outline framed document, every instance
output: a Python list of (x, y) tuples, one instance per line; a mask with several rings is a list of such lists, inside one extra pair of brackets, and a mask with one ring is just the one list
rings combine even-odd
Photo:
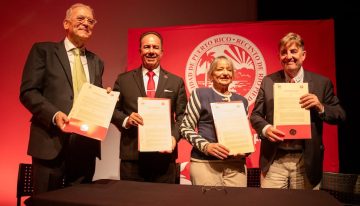
[(138, 125), (138, 151), (142, 152), (171, 151), (172, 149), (171, 120), (170, 109), (170, 99), (160, 98), (154, 98), (138, 97), (138, 111), (139, 115), (143, 118), (143, 125)]
[(299, 102), (301, 96), (308, 93), (308, 83), (275, 83), (273, 87), (274, 89), (274, 126), (285, 133), (284, 139), (311, 139), (311, 134), (310, 111), (303, 108), (301, 108), (301, 104)]
[(76, 133), (87, 137), (96, 139), (100, 140), (104, 140), (106, 136), (107, 132), (114, 110), (117, 101), (120, 93), (119, 92), (111, 91), (108, 95), (107, 90), (96, 86), (89, 83), (84, 83), (69, 115), (69, 123), (65, 125), (64, 130), (68, 132)]
[(245, 153), (254, 152), (254, 147), (251, 130), (243, 102), (239, 101), (235, 101), (231, 102), (227, 102), (211, 103), (211, 108), (214, 121), (215, 125), (218, 142), (226, 147), (230, 150), (230, 155), (233, 155), (241, 153)]

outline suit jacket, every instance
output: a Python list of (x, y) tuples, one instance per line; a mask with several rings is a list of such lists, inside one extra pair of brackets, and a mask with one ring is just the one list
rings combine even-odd
[[(309, 87), (309, 93), (315, 94), (324, 106), (324, 113), (320, 115), (317, 111), (313, 110), (310, 111), (311, 119), (311, 132), (312, 138), (308, 140), (305, 140), (304, 149), (305, 170), (311, 184), (316, 185), (321, 181), (322, 173), (324, 147), (322, 139), (323, 121), (331, 124), (335, 124), (345, 120), (345, 112), (339, 104), (339, 99), (335, 96), (332, 82), (327, 78), (311, 72), (304, 70), (304, 82), (307, 82)], [(274, 101), (273, 96), (273, 83), (285, 83), (285, 75), (283, 70), (281, 70), (265, 77), (262, 82), (250, 119), (252, 126), (262, 139), (260, 153), (260, 166), (263, 172), (267, 172), (274, 159), (276, 153), (277, 147), (279, 143), (274, 143), (265, 138), (262, 137), (262, 129), (268, 124), (273, 124)]]
[[(42, 159), (53, 159), (59, 154), (63, 147), (69, 140), (70, 134), (64, 133), (53, 124), (52, 119), (55, 113), (59, 111), (69, 114), (72, 107), (74, 98), (70, 63), (65, 48), (64, 41), (58, 43), (50, 42), (35, 43), (31, 49), (24, 67), (20, 91), (20, 101), (32, 114), (28, 150), (28, 154), (34, 157)], [(89, 51), (84, 51), (87, 58), (89, 71), (90, 83), (102, 87), (102, 76), (104, 68), (103, 62), (93, 53)], [(72, 144), (80, 150), (89, 151), (90, 154), (100, 157), (100, 142), (96, 140), (80, 137), (73, 134), (71, 137)]]
[[(123, 160), (139, 160), (138, 143), (138, 127), (131, 127), (128, 129), (123, 128), (122, 124), (123, 124), (125, 118), (133, 112), (138, 112), (137, 101), (138, 97), (146, 97), (146, 93), (143, 80), (142, 70), (141, 67), (119, 75), (114, 86), (114, 91), (119, 91), (120, 95), (119, 100), (115, 109), (114, 114), (111, 122), (116, 125), (121, 132), (120, 149), (120, 158)], [(171, 120), (171, 131), (173, 136), (179, 141), (180, 137), (179, 129), (184, 113), (187, 102), (186, 92), (183, 79), (161, 68), (160, 70), (159, 79), (156, 91), (155, 97), (160, 98), (167, 98), (171, 100), (171, 114), (173, 114)], [(177, 148), (175, 148), (171, 155), (174, 161), (177, 157)], [(165, 155), (164, 153), (159, 155)]]

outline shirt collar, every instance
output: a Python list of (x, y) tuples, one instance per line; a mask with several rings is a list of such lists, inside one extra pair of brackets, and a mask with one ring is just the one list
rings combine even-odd
[[(304, 71), (303, 67), (301, 67), (298, 72), (296, 76), (293, 78), (295, 81), (295, 83), (302, 83), (303, 81), (304, 75)], [(284, 72), (285, 74), (285, 80), (286, 82), (290, 82), (291, 78), (286, 74), (286, 72)]]
[[(160, 76), (160, 64), (158, 67), (152, 70), (155, 74), (155, 76)], [(142, 66), (142, 72), (143, 76), (146, 76), (146, 74), (149, 70)]]
[[(72, 52), (70, 51), (74, 49), (75, 48), (76, 48), (74, 44), (66, 37), (64, 41), (65, 48), (67, 52)], [(79, 48), (81, 52), (81, 54), (84, 54), (85, 48), (86, 47), (81, 47), (83, 48)]]

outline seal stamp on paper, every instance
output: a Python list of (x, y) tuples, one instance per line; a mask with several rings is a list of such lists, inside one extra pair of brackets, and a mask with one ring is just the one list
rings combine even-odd
[(293, 136), (296, 135), (297, 132), (296, 129), (290, 129), (289, 134)]

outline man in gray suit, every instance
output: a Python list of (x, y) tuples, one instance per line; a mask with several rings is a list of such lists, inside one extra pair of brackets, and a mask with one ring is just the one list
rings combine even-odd
[(80, 49), (80, 58), (83, 69), (83, 76), (87, 82), (102, 87), (102, 77), (104, 68), (102, 60), (93, 53), (85, 49), (85, 44), (91, 37), (94, 26), (96, 22), (92, 8), (83, 4), (74, 4), (67, 10), (65, 19), (63, 25), (66, 32), (66, 36), (64, 40), (60, 42), (43, 42), (34, 44), (29, 54), (24, 68), (20, 90), (20, 101), (32, 114), (28, 150), (28, 154), (32, 156), (34, 188), (34, 194), (62, 188), (64, 178), (66, 185), (91, 182), (94, 174), (96, 157), (100, 157), (100, 142), (96, 140), (74, 134), (64, 132), (63, 127), (68, 121), (68, 115), (75, 101), (74, 83), (74, 74), (75, 54), (73, 50)]
[[(263, 80), (250, 119), (252, 126), (261, 138), (260, 165), (262, 173), (261, 187), (266, 188), (312, 189), (318, 185), (322, 176), (322, 171), (324, 148), (322, 137), (323, 122), (335, 124), (345, 120), (345, 113), (340, 105), (339, 100), (335, 95), (332, 82), (327, 78), (305, 70), (302, 66), (306, 56), (303, 39), (297, 34), (293, 33), (289, 33), (281, 39), (279, 44), (280, 60), (283, 69), (267, 76)], [(274, 108), (273, 83), (284, 83), (286, 82), (294, 82), (296, 83), (307, 82), (309, 87), (309, 93), (301, 97), (299, 101), (302, 108), (310, 110), (311, 120), (311, 139), (301, 140), (285, 140), (281, 137), (285, 135), (284, 131), (281, 131), (273, 126)]]
[[(163, 69), (159, 64), (163, 54), (163, 49), (162, 45), (163, 41), (162, 37), (159, 33), (151, 31), (142, 34), (140, 38), (140, 46), (139, 50), (142, 61), (142, 65), (138, 68), (119, 75), (114, 86), (114, 91), (120, 91), (120, 97), (113, 116), (112, 123), (116, 125), (121, 132), (120, 149), (120, 157), (121, 161), (120, 168), (120, 179), (127, 180), (151, 182), (175, 183), (178, 175), (175, 161), (177, 157), (177, 149), (176, 145), (180, 138), (179, 131), (179, 126), (181, 123), (187, 101), (185, 88), (183, 79)], [(138, 97), (146, 97), (150, 93), (154, 92), (150, 90), (155, 90), (155, 98), (167, 98), (171, 100), (171, 129), (173, 141), (173, 149), (170, 153), (154, 152), (138, 152), (138, 125), (143, 123), (142, 117), (138, 113), (138, 108), (137, 103)], [(153, 87), (148, 84), (151, 77), (147, 75), (148, 71), (154, 74), (153, 79)]]

